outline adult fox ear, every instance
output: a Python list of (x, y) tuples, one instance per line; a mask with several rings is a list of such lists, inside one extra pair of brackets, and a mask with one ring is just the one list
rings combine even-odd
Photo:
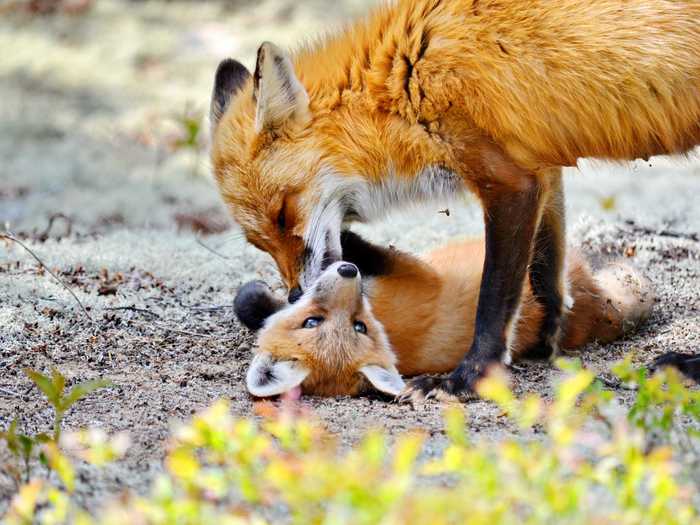
[(256, 397), (268, 397), (282, 394), (300, 385), (308, 375), (310, 371), (295, 361), (274, 361), (270, 354), (262, 352), (255, 355), (248, 370), (246, 378), (246, 385), (249, 392)]
[(216, 72), (210, 107), (210, 120), (212, 128), (216, 127), (221, 117), (225, 112), (231, 100), (242, 88), (251, 75), (247, 68), (237, 61), (229, 58), (222, 61), (219, 65)]
[(242, 286), (238, 291), (234, 300), (234, 311), (238, 319), (241, 323), (252, 331), (256, 331), (262, 328), (266, 319), (279, 310), (286, 304), (285, 300), (274, 295), (271, 289), (262, 281), (257, 280), (249, 282)]
[(258, 50), (257, 61), (254, 77), (254, 95), (257, 103), (256, 114), (256, 131), (259, 133), (265, 130), (275, 132), (290, 121), (305, 122), (309, 116), (309, 97), (304, 87), (298, 79), (294, 71), (293, 65), (288, 55), (275, 45), (269, 42), (264, 42)]
[(364, 375), (377, 390), (395, 396), (399, 395), (404, 389), (406, 385), (398, 371), (394, 366), (386, 367), (375, 365), (367, 365), (360, 368), (360, 372)]

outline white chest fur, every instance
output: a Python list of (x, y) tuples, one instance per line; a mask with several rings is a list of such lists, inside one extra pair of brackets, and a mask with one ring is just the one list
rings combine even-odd
[(438, 200), (443, 201), (450, 201), (463, 192), (465, 188), (462, 179), (455, 173), (440, 166), (429, 166), (413, 177), (397, 174), (391, 170), (381, 181), (369, 182), (358, 177), (353, 177), (343, 200), (347, 211), (345, 219), (369, 222), (382, 218), (391, 211)]
[(308, 254), (302, 278), (302, 285), (306, 286), (319, 275), (324, 263), (334, 256), (341, 257), (340, 241), (340, 231), (343, 223), (356, 221), (369, 222), (383, 218), (391, 211), (437, 200), (449, 202), (463, 192), (465, 187), (460, 177), (451, 171), (439, 166), (428, 166), (413, 177), (400, 174), (391, 169), (380, 181), (369, 181), (363, 177), (357, 176), (338, 175), (329, 170), (323, 174), (320, 188), (320, 197), (313, 211), (305, 237), (305, 242)]

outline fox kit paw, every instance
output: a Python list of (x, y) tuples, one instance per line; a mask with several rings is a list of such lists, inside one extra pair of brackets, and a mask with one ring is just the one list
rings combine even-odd
[[(434, 399), (441, 402), (459, 402), (460, 398), (451, 380), (446, 377), (422, 376), (410, 381), (402, 393), (397, 397), (397, 401), (401, 403), (409, 402), (413, 405), (418, 405), (430, 399)], [(475, 394), (467, 392), (463, 400), (475, 398)]]

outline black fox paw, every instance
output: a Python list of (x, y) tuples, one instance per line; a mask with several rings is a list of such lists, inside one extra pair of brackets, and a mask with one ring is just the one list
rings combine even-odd
[(674, 352), (668, 352), (655, 359), (649, 366), (650, 371), (654, 371), (660, 368), (668, 366), (673, 366), (687, 377), (700, 384), (700, 354), (689, 354)]
[(451, 376), (446, 377), (426, 376), (422, 376), (417, 378), (410, 380), (407, 386), (404, 390), (397, 398), (397, 402), (410, 402), (414, 404), (420, 403), (428, 399), (434, 399), (444, 402), (456, 402), (472, 400), (478, 398), (473, 388), (465, 381), (456, 379)]

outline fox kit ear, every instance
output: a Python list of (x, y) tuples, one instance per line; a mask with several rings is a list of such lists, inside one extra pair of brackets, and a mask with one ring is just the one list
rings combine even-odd
[(406, 385), (396, 368), (392, 366), (386, 368), (376, 365), (367, 365), (359, 369), (377, 390), (395, 396), (400, 394), (404, 389)]
[(274, 132), (291, 119), (297, 119), (302, 122), (308, 118), (308, 112), (309, 100), (307, 92), (296, 76), (291, 60), (281, 49), (269, 42), (265, 42), (259, 47), (254, 78), (254, 94), (257, 102), (256, 119), (256, 131), (259, 133), (266, 130)]
[(234, 300), (234, 312), (241, 323), (251, 330), (256, 331), (261, 328), (267, 318), (282, 308), (286, 303), (284, 299), (276, 297), (264, 281), (252, 281), (247, 283), (239, 289)]
[(246, 376), (246, 383), (248, 391), (253, 395), (257, 397), (267, 397), (282, 394), (300, 385), (310, 372), (310, 371), (295, 361), (281, 361), (275, 362), (269, 353), (257, 353), (254, 357)]
[(215, 128), (228, 106), (230, 101), (242, 88), (251, 75), (247, 68), (237, 61), (232, 59), (225, 59), (219, 65), (215, 75), (215, 79), (210, 108), (210, 121), (213, 129)]

